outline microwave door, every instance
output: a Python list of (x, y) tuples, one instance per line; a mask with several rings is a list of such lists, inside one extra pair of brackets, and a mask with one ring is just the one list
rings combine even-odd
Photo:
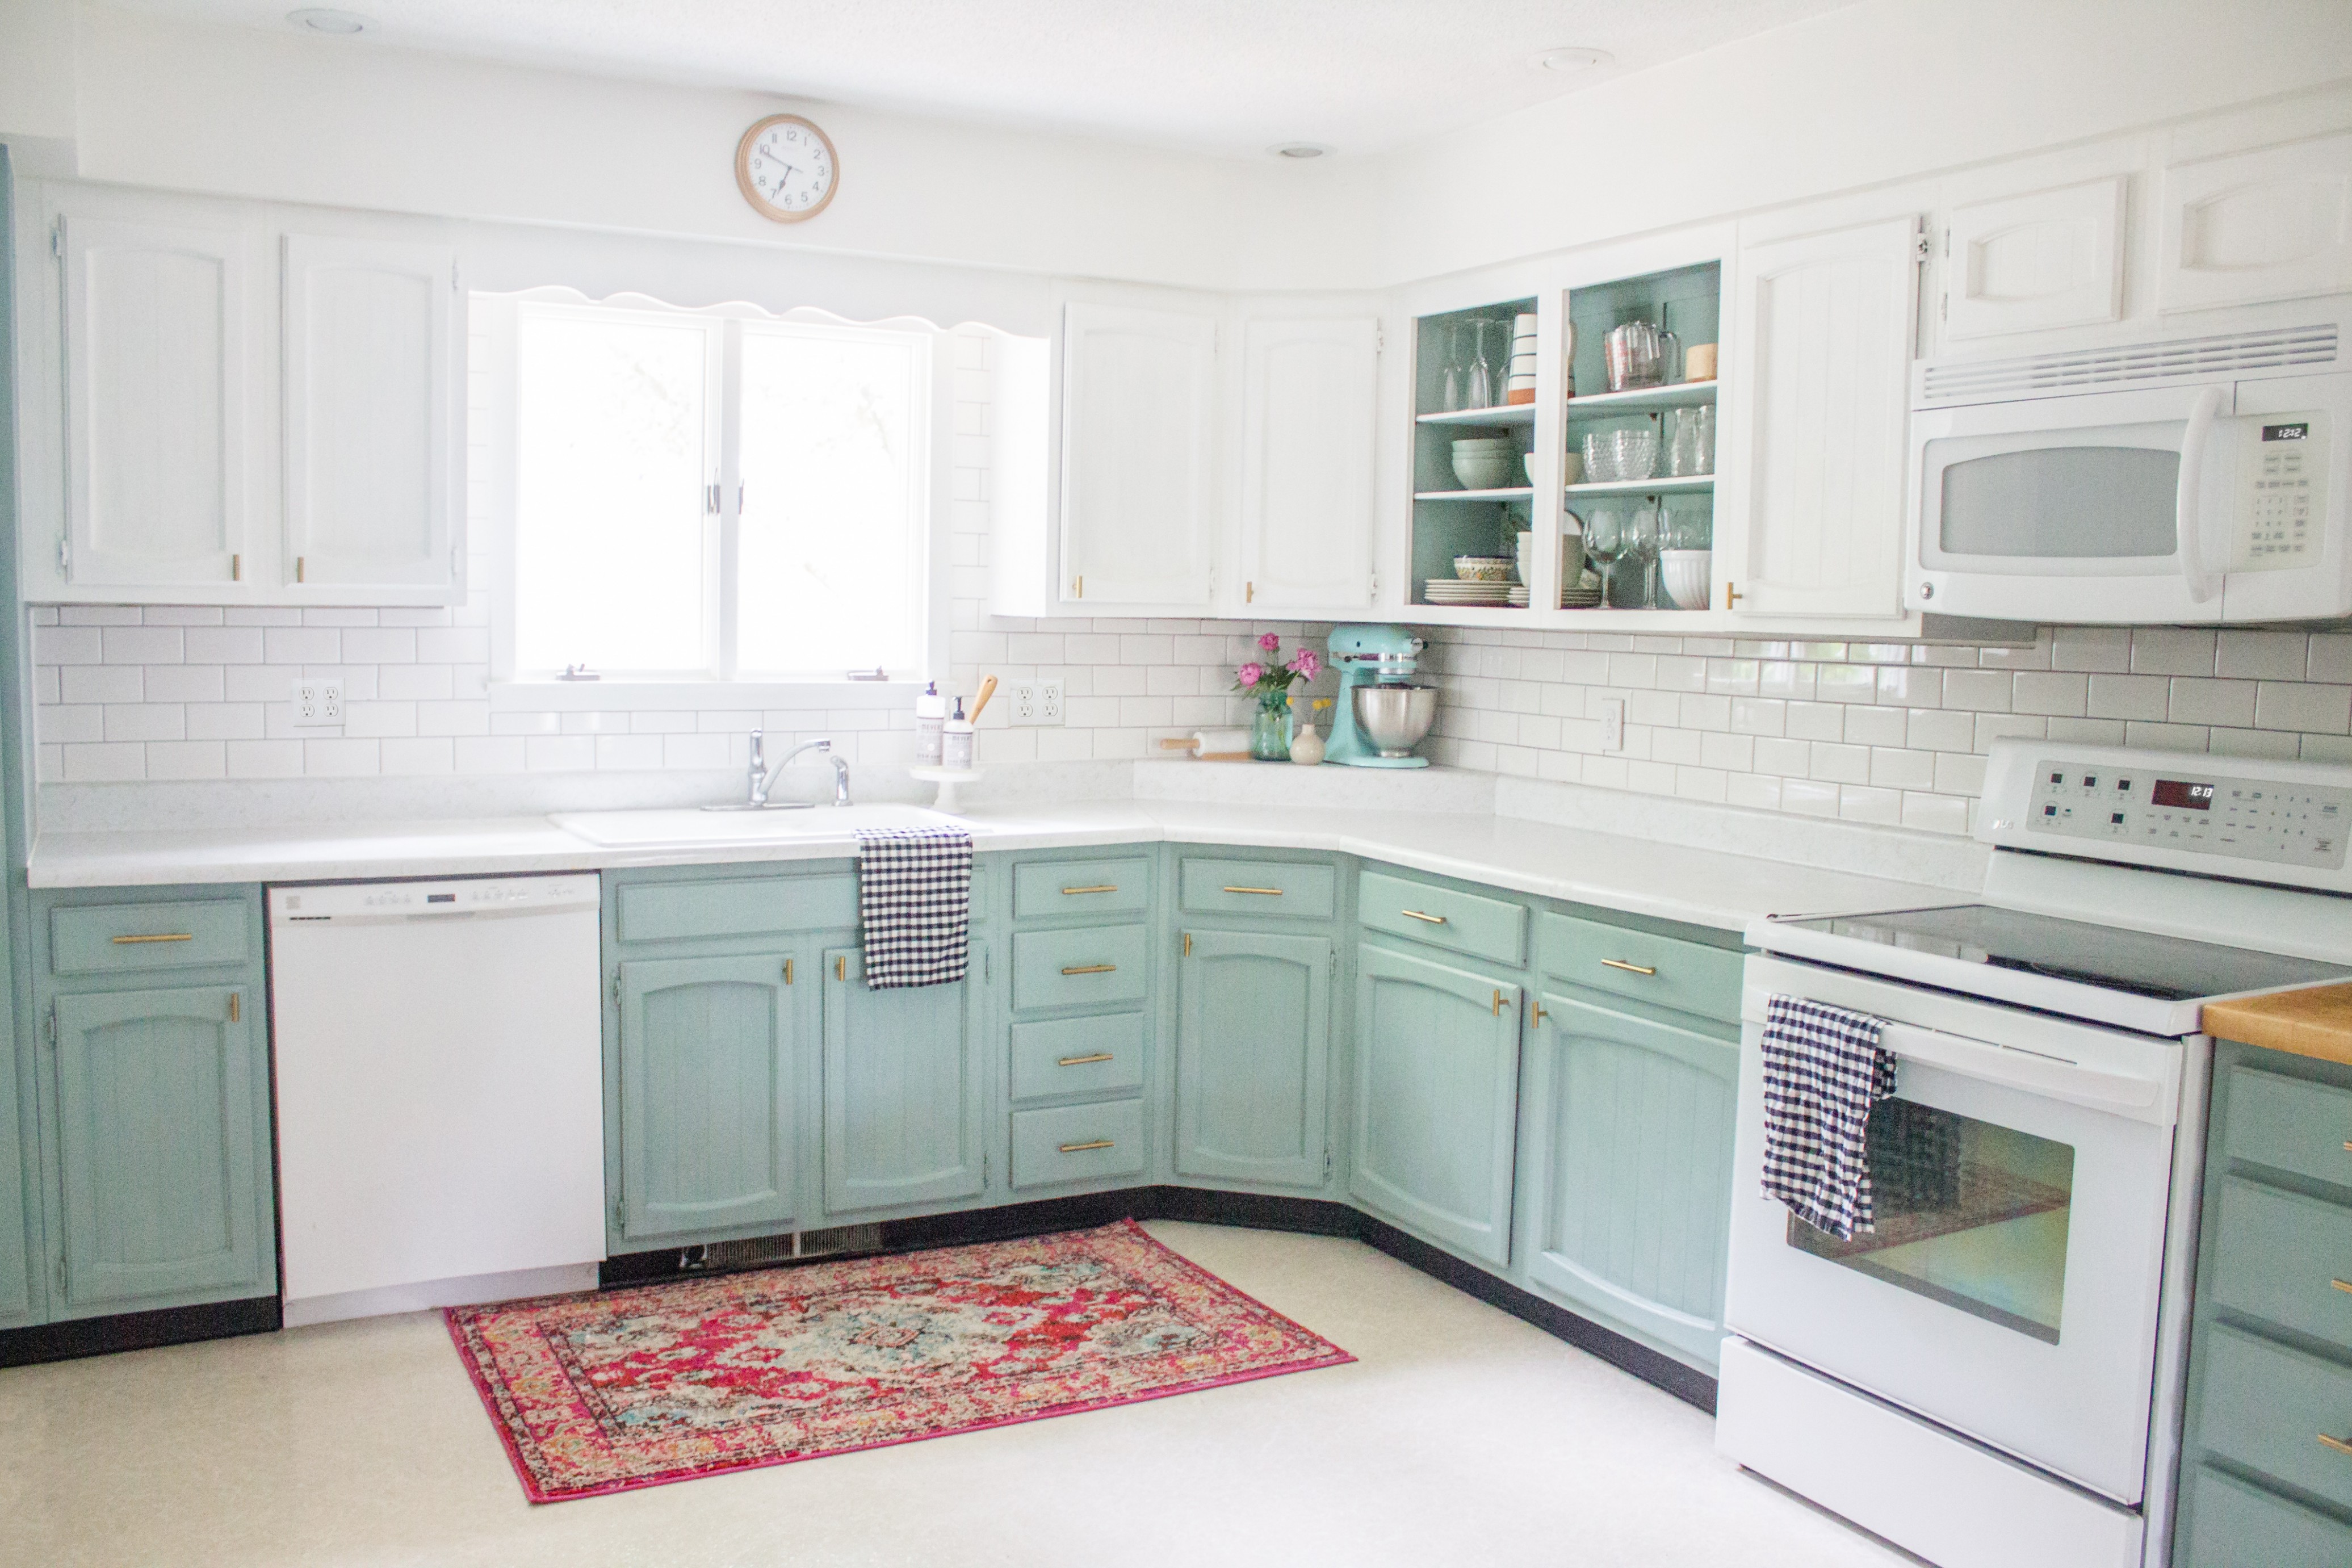
[(2352, 374), (2242, 380), (2236, 388), (2235, 415), (2216, 435), (2203, 493), (2210, 551), (2226, 563), (2225, 618), (2235, 623), (2352, 616)]

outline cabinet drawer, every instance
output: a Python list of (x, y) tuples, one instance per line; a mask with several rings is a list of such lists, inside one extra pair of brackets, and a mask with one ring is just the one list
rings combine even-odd
[(2352, 1187), (2352, 1091), (2242, 1065), (2231, 1068), (2224, 1145), (2228, 1155), (2320, 1180)]
[(2187, 1480), (2184, 1511), (2189, 1522), (2185, 1540), (2175, 1540), (2173, 1562), (2184, 1568), (2232, 1568), (2258, 1563), (2261, 1568), (2337, 1568), (2352, 1560), (2352, 1527), (2233, 1477), (2200, 1466)]
[(1015, 1189), (1140, 1174), (1145, 1168), (1142, 1101), (1138, 1098), (1098, 1104), (1013, 1112), (1012, 1184)]
[(1150, 896), (1150, 860), (1140, 857), (1094, 860), (1033, 862), (1016, 866), (1013, 874), (1014, 918), (1025, 920), (1060, 916), (1093, 916), (1138, 913), (1147, 909)]
[(856, 877), (842, 875), (655, 883), (623, 886), (617, 896), (618, 936), (623, 942), (759, 934), (795, 931), (854, 929), (859, 921)]
[(2202, 1363), (2197, 1436), (2208, 1450), (2341, 1506), (2352, 1507), (2352, 1455), (2322, 1441), (2322, 1436), (2352, 1445), (2352, 1368), (2312, 1356), (2224, 1324), (2206, 1325), (2197, 1352)]
[(248, 957), (250, 910), (242, 900), (215, 900), (169, 903), (89, 905), (54, 908), (51, 912), (51, 971), (63, 975), (243, 963)]
[(1367, 870), (1360, 880), (1359, 916), (1360, 925), (1441, 947), (1515, 965), (1526, 963), (1528, 911), (1521, 905)]
[(1562, 981), (1733, 1024), (1738, 1019), (1743, 954), (1739, 952), (1557, 913), (1544, 915), (1538, 947), (1543, 973)]
[(1146, 931), (1140, 924), (1021, 932), (1013, 936), (1013, 1005), (1019, 1009), (1139, 1003), (1145, 997)]
[(2352, 1208), (2228, 1176), (2222, 1184), (2211, 1246), (2216, 1250), (2210, 1285), (2221, 1304), (2352, 1351)]
[(1011, 1075), (1013, 1098), (1025, 1100), (1084, 1093), (1132, 1092), (1141, 1088), (1144, 1020), (1140, 1012), (1014, 1024), (1011, 1032)]
[(1180, 879), (1182, 910), (1192, 913), (1220, 913), (1328, 919), (1335, 912), (1337, 875), (1332, 866), (1187, 858), (1182, 863)]

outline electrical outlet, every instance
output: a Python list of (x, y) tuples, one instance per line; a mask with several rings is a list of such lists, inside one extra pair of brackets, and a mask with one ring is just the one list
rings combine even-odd
[(1032, 681), (1015, 681), (1006, 688), (1010, 708), (1010, 723), (1018, 727), (1038, 724), (1037, 684)]
[(294, 688), (293, 721), (297, 726), (340, 726), (343, 721), (343, 689), (340, 680), (307, 679), (297, 680)]
[(1599, 704), (1602, 732), (1601, 744), (1604, 752), (1622, 752), (1625, 745), (1625, 716), (1626, 705), (1623, 700), (1607, 700)]
[(1062, 725), (1065, 721), (1065, 682), (1059, 679), (1038, 682), (1038, 723), (1045, 725)]
[(1065, 682), (1057, 679), (1013, 681), (1005, 686), (1011, 705), (1010, 723), (1017, 726), (1059, 725), (1065, 722)]

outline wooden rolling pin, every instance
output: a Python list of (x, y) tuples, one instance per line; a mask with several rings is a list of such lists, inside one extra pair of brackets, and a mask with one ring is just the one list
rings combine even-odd
[(1159, 743), (1162, 749), (1190, 751), (1201, 760), (1247, 760), (1250, 731), (1240, 728), (1199, 730), (1188, 737), (1162, 739)]
[(982, 711), (994, 694), (999, 683), (997, 678), (992, 675), (985, 678), (979, 688), (978, 693), (966, 717), (969, 722), (977, 723)]

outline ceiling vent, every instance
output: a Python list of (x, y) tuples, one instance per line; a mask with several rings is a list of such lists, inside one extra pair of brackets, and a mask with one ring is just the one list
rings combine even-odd
[(2339, 351), (2337, 324), (2334, 323), (2172, 340), (2000, 360), (1941, 363), (1926, 367), (1921, 383), (1922, 405), (1993, 401), (2036, 395), (2060, 395), (2187, 379), (2215, 379), (2306, 366), (2326, 367), (2336, 363)]

